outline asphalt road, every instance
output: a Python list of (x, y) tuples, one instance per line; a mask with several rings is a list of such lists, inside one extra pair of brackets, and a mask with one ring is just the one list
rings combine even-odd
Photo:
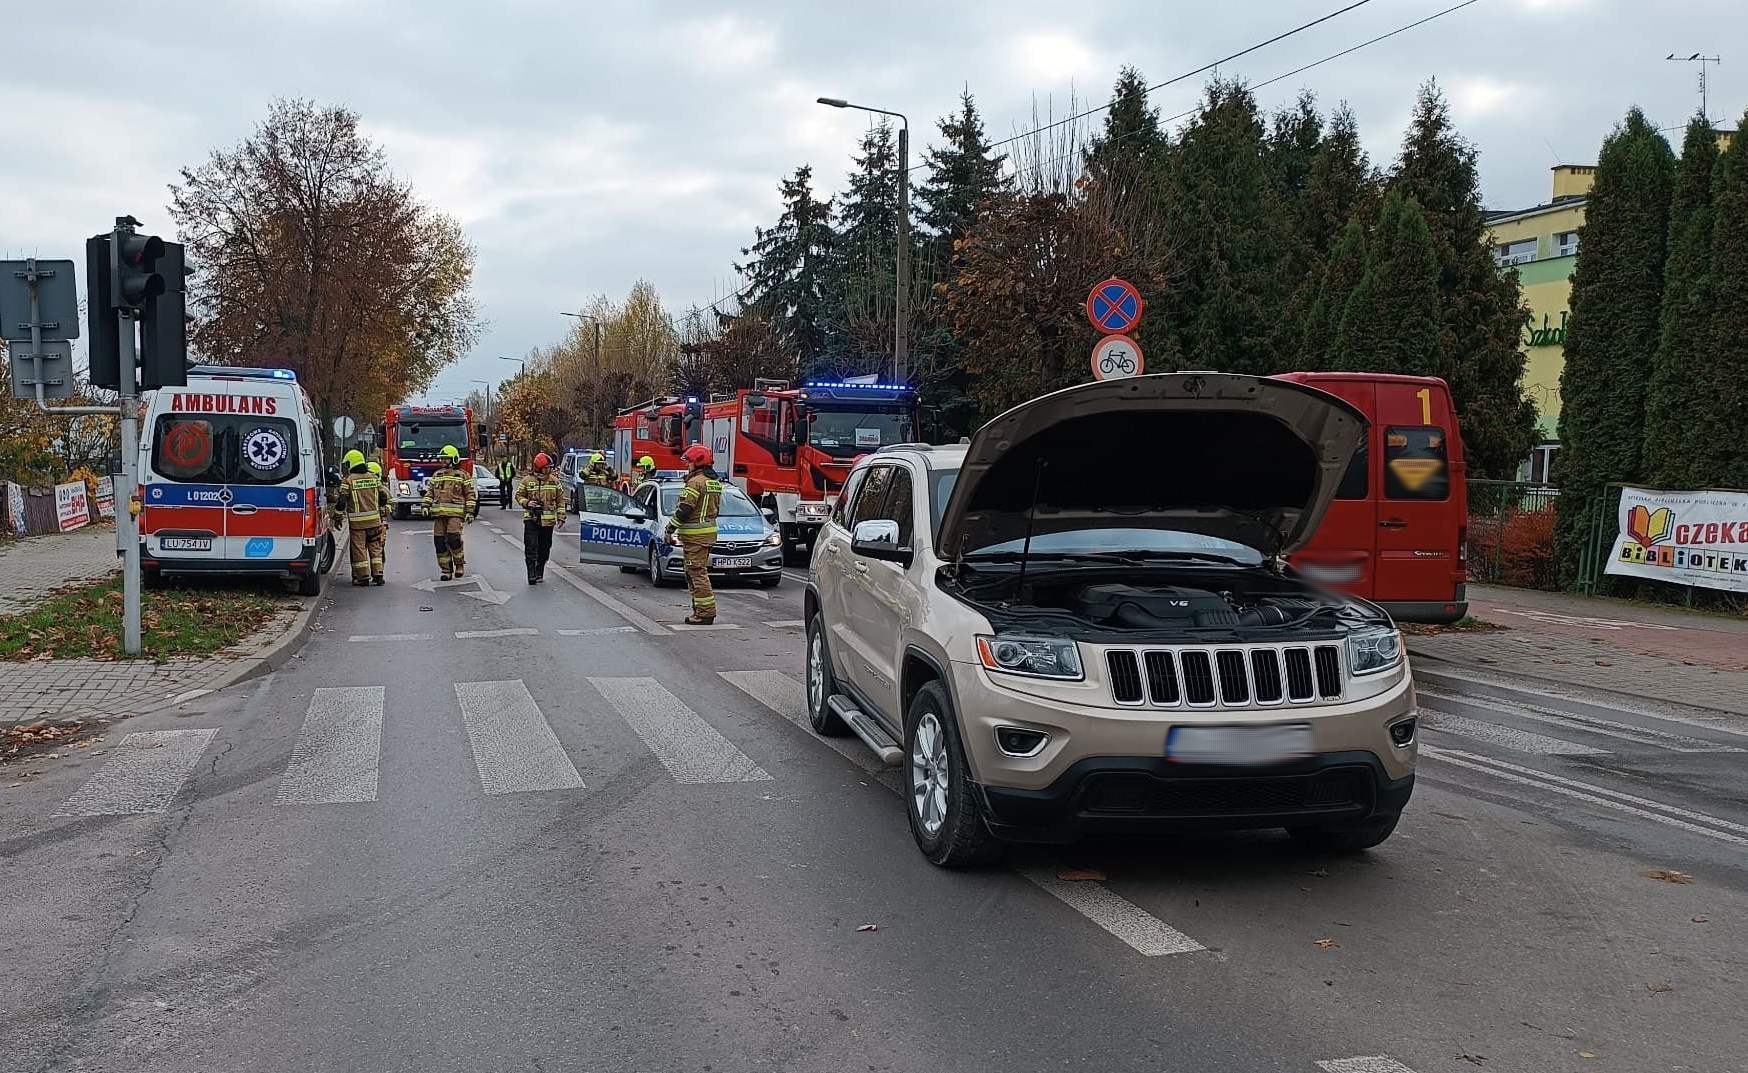
[[(468, 531), (468, 566), (486, 582), (419, 590), (433, 574), (427, 524), (396, 523), (385, 589), (338, 587), (303, 655), (272, 676), (117, 725), (101, 748), (49, 763), (18, 787), (0, 773), (0, 1070), (740, 1071), (1179, 1070), (1187, 1073), (1748, 1070), (1748, 724), (1670, 705), (1653, 713), (1424, 674), (1428, 726), (1418, 792), (1394, 840), (1358, 858), (1312, 855), (1273, 833), (1015, 852), (1005, 866), (971, 875), (935, 870), (913, 850), (893, 780), (857, 745), (813, 737), (801, 715), (800, 585), (724, 590), (719, 629), (678, 631), (685, 595), (609, 569), (574, 566), (574, 538), (560, 537), (546, 585), (525, 586), (512, 516), (491, 510)], [(1104, 882), (1063, 882), (1066, 867), (1100, 870)]]

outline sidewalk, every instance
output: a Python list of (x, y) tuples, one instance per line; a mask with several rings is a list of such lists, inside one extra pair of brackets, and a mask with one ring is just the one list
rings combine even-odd
[(1578, 688), (1601, 690), (1664, 704), (1684, 704), (1748, 716), (1748, 619), (1687, 612), (1677, 608), (1645, 606), (1625, 601), (1470, 584), (1470, 615), (1502, 629), (1446, 632), (1408, 637), (1409, 648), (1414, 657)]
[(119, 569), (119, 561), (115, 553), (116, 534), (112, 523), (106, 523), (65, 533), (52, 533), (0, 542), (0, 616), (24, 610), (37, 600), (63, 585), (102, 576)]

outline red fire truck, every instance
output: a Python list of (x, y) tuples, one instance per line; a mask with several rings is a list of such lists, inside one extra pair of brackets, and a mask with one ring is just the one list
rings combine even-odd
[(731, 478), (754, 500), (777, 513), (788, 555), (809, 544), (830, 513), (832, 500), (857, 457), (886, 445), (918, 440), (918, 396), (910, 385), (852, 381), (812, 381), (794, 387), (787, 381), (760, 379), (750, 388), (714, 395), (709, 399), (656, 398), (621, 411), (615, 421), (614, 458), (626, 472), (640, 457), (651, 456), (659, 470), (685, 468), (678, 455), (689, 443), (704, 442), (712, 447), (717, 471)]
[(406, 519), (421, 502), (424, 482), (442, 465), (441, 449), (447, 445), (454, 445), (461, 453), (460, 466), (471, 471), (480, 432), (474, 423), (471, 408), (463, 405), (416, 406), (399, 405), (386, 409), (382, 433), (384, 474), (394, 519)]

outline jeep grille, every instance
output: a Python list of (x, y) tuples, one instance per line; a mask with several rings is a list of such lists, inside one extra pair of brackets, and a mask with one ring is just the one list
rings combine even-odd
[(1113, 697), (1118, 704), (1160, 707), (1266, 707), (1340, 700), (1344, 693), (1343, 664), (1338, 644), (1298, 645), (1277, 644), (1172, 648), (1110, 648), (1104, 654)]

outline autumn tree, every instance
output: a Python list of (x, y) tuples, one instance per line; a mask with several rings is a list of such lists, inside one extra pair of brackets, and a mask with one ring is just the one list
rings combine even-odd
[(190, 284), (191, 345), (210, 360), (230, 364), (291, 366), (325, 419), (336, 413), (371, 414), (427, 386), (438, 371), (463, 356), (479, 330), (470, 293), (474, 256), (455, 220), (421, 205), (408, 184), (392, 175), (382, 149), (360, 133), (358, 116), (347, 109), (282, 98), (271, 105), (267, 118), (238, 146), (214, 151), (204, 164), (182, 170), (169, 207), (196, 273)]
[(1587, 207), (1583, 240), (1573, 276), (1562, 374), (1556, 478), (1559, 484), (1555, 539), (1562, 583), (1573, 584), (1597, 513), (1611, 510), (1603, 493), (1607, 483), (1641, 478), (1646, 386), (1658, 342), (1674, 157), (1666, 140), (1640, 110), (1634, 107), (1603, 143)]
[(727, 391), (751, 386), (756, 378), (795, 380), (799, 372), (776, 327), (753, 311), (725, 315), (712, 308), (691, 311), (681, 323), (676, 357), (670, 364), (670, 383), (683, 396), (706, 397), (713, 391)]

